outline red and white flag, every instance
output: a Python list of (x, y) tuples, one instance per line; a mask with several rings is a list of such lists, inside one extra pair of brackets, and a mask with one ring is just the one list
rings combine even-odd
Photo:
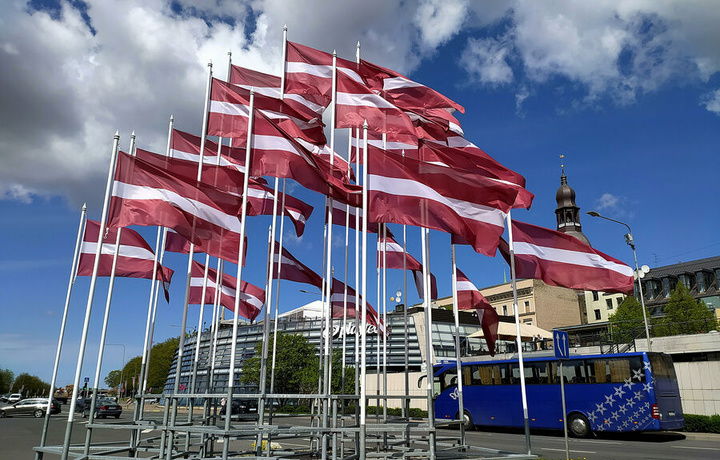
[[(211, 92), (207, 134), (227, 138), (237, 139), (244, 143), (243, 139), (247, 139), (248, 118), (250, 99), (250, 91), (241, 87), (227, 83), (217, 79), (213, 79)], [(281, 99), (255, 93), (254, 108), (276, 123), (294, 138), (302, 138), (309, 142), (323, 146), (326, 142), (321, 118), (315, 114), (302, 113), (291, 107)]]
[(308, 189), (327, 195), (340, 202), (347, 203), (357, 207), (361, 205), (362, 199), (362, 188), (356, 185), (350, 184), (343, 179), (338, 177), (335, 170), (331, 170), (326, 160), (314, 155), (294, 139), (279, 126), (260, 113), (256, 112), (253, 136), (252, 163), (251, 172), (253, 176), (268, 176), (293, 179)]
[[(237, 263), (241, 228), (240, 217), (243, 201), (238, 197), (203, 183), (193, 182), (120, 151), (113, 187), (109, 218), (109, 225), (114, 227), (159, 225), (170, 228), (195, 244), (199, 250), (214, 256)], [(248, 215), (253, 215), (252, 208), (248, 207)], [(234, 248), (231, 253), (227, 253), (228, 247)]]
[(412, 108), (419, 109), (442, 108), (452, 111), (457, 110), (464, 113), (463, 107), (437, 91), (411, 80), (399, 73), (361, 59), (359, 71), (372, 90), (382, 91), (383, 97), (402, 109)]
[(448, 136), (447, 141), (448, 147), (461, 150), (467, 154), (472, 161), (479, 165), (484, 165), (489, 168), (493, 169), (500, 179), (514, 185), (518, 189), (518, 194), (513, 207), (516, 208), (520, 207), (529, 209), (535, 196), (525, 189), (525, 178), (521, 175), (502, 165), (488, 154), (463, 137), (459, 136)]
[[(533, 225), (513, 220), (512, 225), (513, 246), (515, 255), (516, 278), (539, 279), (552, 286), (558, 286), (573, 289), (609, 292), (632, 293), (634, 289), (634, 280), (633, 271), (629, 266), (618, 260), (592, 248), (570, 235)], [(509, 245), (503, 240), (499, 248), (504, 258), (509, 262)]]
[[(382, 140), (382, 134), (368, 131), (368, 145), (400, 156), (407, 156), (413, 158), (418, 158), (418, 139), (416, 135), (387, 133), (385, 144)], [(362, 165), (362, 149), (364, 141), (362, 135), (359, 139), (354, 136), (351, 139), (351, 163), (359, 162)]]
[(281, 77), (268, 74), (235, 65), (232, 65), (230, 79), (230, 83), (236, 85), (240, 86), (248, 90), (253, 90), (257, 93), (274, 98), (278, 99), (282, 98), (286, 104), (301, 113), (305, 113), (309, 110), (319, 116), (321, 116), (326, 107), (326, 98), (311, 95), (291, 94), (281, 94)]
[[(217, 286), (218, 272), (211, 268), (207, 267), (208, 275), (204, 299), (202, 295), (206, 267), (197, 261), (193, 261), (191, 272), (189, 304), (213, 304), (218, 289), (221, 293), (220, 304), (234, 312), (237, 292), (237, 278), (223, 272), (221, 286)], [(241, 287), (238, 315), (253, 321), (260, 314), (265, 301), (265, 290), (243, 281)]]
[[(130, 228), (124, 228), (121, 233), (115, 276), (152, 279), (155, 260), (155, 253), (140, 234)], [(99, 237), (100, 223), (92, 220), (87, 220), (79, 258), (77, 276), (92, 276)], [(116, 246), (118, 228), (107, 228), (103, 238), (98, 271), (98, 276), (112, 276), (112, 267)], [(161, 281), (165, 290), (166, 301), (169, 300), (168, 288), (174, 271), (157, 263), (156, 269), (156, 279)]]
[[(231, 147), (224, 144), (220, 151), (220, 156), (218, 159), (218, 144), (206, 138), (203, 160), (203, 165), (214, 165), (233, 168), (242, 173), (245, 173), (245, 164), (246, 149), (243, 147)], [(196, 164), (200, 161), (200, 152), (201, 138), (189, 133), (174, 129), (171, 135), (171, 140), (170, 157), (190, 161)]]
[[(234, 163), (221, 154), (219, 158), (222, 166), (218, 166), (209, 162), (203, 162), (201, 181), (237, 196), (242, 196), (244, 174), (240, 172)], [(138, 149), (136, 155), (143, 160), (150, 162), (177, 175), (181, 175), (190, 180), (197, 176), (197, 162), (200, 157), (186, 157), (182, 159), (171, 158)], [(248, 200), (256, 215), (272, 215), (274, 207), (274, 190), (266, 185), (266, 180), (259, 178), (249, 178)], [(298, 237), (303, 234), (306, 222), (312, 213), (313, 207), (292, 196), (278, 192), (278, 208), (284, 197), (285, 201), (285, 213), (292, 221)], [(199, 152), (199, 145), (193, 145), (188, 137), (183, 138), (183, 148), (191, 151), (194, 147)], [(214, 156), (213, 160), (218, 161), (218, 156)], [(194, 140), (200, 141), (200, 137)]]
[(477, 289), (473, 283), (458, 269), (456, 269), (456, 285), (459, 310), (475, 309), (491, 356), (495, 355), (495, 344), (497, 340), (497, 335), (499, 319), (497, 312)]
[[(412, 271), (419, 297), (424, 299), (423, 266), (419, 261), (404, 251), (402, 246), (398, 243), (389, 235), (384, 238), (379, 236), (377, 246), (377, 264), (378, 268), (382, 268), (385, 261), (388, 269), (406, 269)], [(436, 277), (431, 272), (431, 299), (437, 299), (438, 294)], [(383, 248), (385, 251), (383, 255)]]
[(282, 279), (303, 283), (318, 287), (318, 289), (322, 289), (322, 278), (315, 272), (303, 264), (298, 260), (283, 246), (282, 254), (279, 254), (279, 243), (275, 241), (274, 272)]
[(529, 208), (535, 196), (525, 188), (525, 178), (518, 173), (504, 166), (479, 149), (470, 147), (463, 149), (445, 146), (437, 142), (421, 141), (419, 145), (418, 158), (423, 161), (472, 173), (485, 177), (499, 184), (509, 186), (517, 191), (517, 197), (512, 208)]
[(465, 172), (386, 154), (374, 149), (369, 149), (368, 171), (369, 221), (414, 225), (459, 235), (471, 244), (476, 251), (490, 256), (494, 256), (504, 225), (505, 218), (517, 194), (512, 188), (491, 182), (486, 178)]
[[(344, 314), (349, 318), (361, 317), (356, 315), (355, 304), (362, 305), (362, 297), (356, 294), (353, 288), (334, 278), (331, 291), (332, 318), (343, 318)], [(375, 326), (381, 334), (388, 334), (392, 331), (385, 325), (375, 309), (368, 303), (366, 303), (367, 319), (368, 324)]]
[[(359, 208), (335, 201), (333, 201), (333, 208), (332, 213), (334, 225), (345, 226), (348, 222), (348, 228), (352, 229), (356, 229), (356, 217), (359, 212), (359, 229), (362, 230), (363, 220), (362, 212)], [(378, 223), (374, 222), (368, 222), (367, 229), (369, 233), (378, 233), (379, 229)], [(349, 219), (345, 218), (349, 212)]]
[(336, 111), (337, 121), (336, 128), (362, 128), (366, 120), (368, 124), (368, 130), (378, 132), (393, 133), (410, 135), (415, 134), (416, 130), (410, 118), (401, 110), (375, 93), (362, 83), (353, 80), (339, 73), (337, 78)]
[[(185, 254), (189, 254), (191, 242), (171, 229), (167, 229), (165, 247), (166, 251)], [(236, 238), (228, 239), (221, 242), (222, 247), (220, 251), (223, 254), (236, 254), (238, 249)], [(243, 266), (246, 265), (248, 246), (248, 238), (245, 234), (244, 252), (243, 257)], [(228, 262), (237, 263), (236, 257), (226, 257), (222, 258)], [(204, 251), (195, 246), (194, 251), (195, 254), (203, 253)]]
[[(285, 93), (318, 96), (325, 98), (325, 107), (329, 104), (331, 98), (333, 66), (333, 58), (332, 54), (303, 45), (287, 41), (287, 54), (285, 66)], [(340, 58), (336, 58), (336, 67), (339, 75), (343, 75), (361, 84), (366, 84), (357, 72), (358, 65), (354, 62)]]

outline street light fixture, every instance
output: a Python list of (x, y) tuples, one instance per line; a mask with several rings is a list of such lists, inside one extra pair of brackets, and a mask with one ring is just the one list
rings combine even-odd
[(628, 233), (624, 235), (625, 241), (631, 248), (633, 252), (635, 265), (635, 275), (638, 281), (638, 289), (640, 297), (647, 342), (648, 351), (652, 351), (647, 317), (646, 312), (641, 280), (641, 272), (643, 275), (645, 270), (642, 272), (639, 270), (634, 239), (633, 238), (632, 231), (629, 225), (625, 223), (602, 215), (595, 211), (588, 211), (587, 214), (593, 217), (597, 217), (623, 225), (628, 229)]

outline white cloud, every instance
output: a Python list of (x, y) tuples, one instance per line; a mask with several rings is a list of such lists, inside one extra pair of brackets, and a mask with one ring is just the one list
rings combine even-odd
[(468, 0), (422, 0), (415, 14), (415, 22), (418, 26), (423, 43), (430, 48), (434, 49), (438, 46), (446, 42), (459, 32), (467, 14), (468, 6)]
[(462, 56), (461, 64), (470, 75), (471, 79), (478, 81), (484, 84), (496, 85), (509, 83), (513, 81), (513, 71), (508, 62), (508, 56), (511, 50), (512, 45), (506, 40), (501, 40), (490, 38), (482, 39), (469, 39)]
[(706, 107), (707, 110), (712, 112), (720, 116), (720, 89), (713, 92), (706, 94), (702, 101), (702, 105)]
[(620, 200), (619, 198), (609, 193), (604, 193), (596, 202), (597, 209), (604, 210), (610, 209), (614, 209), (617, 207)]
[[(545, 83), (551, 78), (560, 76), (581, 84), (584, 89), (586, 101), (594, 101), (601, 97), (608, 96), (620, 104), (632, 103), (639, 94), (655, 90), (674, 79), (707, 81), (712, 75), (720, 70), (720, 49), (712, 44), (720, 42), (720, 30), (716, 27), (717, 15), (707, 13), (717, 10), (717, 4), (711, 0), (669, 1), (659, 2), (651, 0), (618, 0), (603, 2), (581, 2), (562, 0), (540, 2), (524, 0), (504, 2), (507, 8), (504, 21), (507, 25), (506, 35), (527, 80), (536, 84)], [(499, 59), (489, 60), (487, 55), (499, 57), (486, 41), (481, 41), (484, 52), (477, 53), (477, 64), (463, 63), (472, 77), (479, 77), (478, 68), (488, 64), (498, 64)], [(485, 83), (496, 84), (499, 80), (487, 77), (477, 79)], [(468, 48), (474, 46), (478, 39), (468, 39)], [(486, 73), (491, 75), (498, 70), (491, 67)], [(507, 68), (501, 76), (507, 81)]]

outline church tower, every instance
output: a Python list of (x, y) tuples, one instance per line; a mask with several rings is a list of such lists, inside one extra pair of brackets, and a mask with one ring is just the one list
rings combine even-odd
[[(582, 232), (579, 215), (580, 208), (575, 204), (575, 191), (568, 185), (563, 163), (561, 165), (561, 185), (556, 194), (557, 207), (555, 211), (557, 222), (557, 231), (571, 235), (586, 244), (590, 245), (590, 242)], [(564, 155), (559, 156), (562, 159)]]

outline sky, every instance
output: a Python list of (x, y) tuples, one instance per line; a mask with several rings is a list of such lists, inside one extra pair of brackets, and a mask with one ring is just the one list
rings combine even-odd
[[(213, 62), (214, 77), (225, 78), (229, 51), (235, 64), (278, 75), (281, 71), (282, 27), (288, 25), (288, 39), (353, 60), (358, 41), (362, 58), (397, 71), (439, 91), (466, 107), (466, 114), (457, 114), (467, 138), (500, 162), (522, 174), (536, 197), (531, 210), (513, 210), (512, 218), (554, 229), (556, 200), (562, 165), (576, 194), (584, 232), (594, 247), (633, 266), (633, 253), (624, 241), (625, 227), (585, 215), (591, 209), (632, 226), (639, 263), (653, 267), (720, 255), (719, 216), (713, 210), (720, 195), (717, 175), (720, 168), (720, 8), (715, 0), (530, 1), (366, 0), (362, 2), (255, 0), (163, 1), (159, 0), (31, 1), (8, 0), (0, 6), (0, 235), (5, 247), (0, 262), (0, 368), (51, 379), (82, 203), (87, 203), (89, 218), (99, 220), (114, 132), (119, 131), (121, 149), (127, 150), (133, 130), (140, 148), (164, 152), (169, 118), (173, 114), (176, 128), (200, 135), (208, 63)], [(118, 278), (112, 300), (101, 377), (142, 351), (150, 281)], [(300, 261), (321, 272), (323, 198), (292, 183), (287, 191), (316, 207), (305, 234), (298, 239), (289, 224), (284, 227), (287, 247)], [(73, 383), (90, 279), (80, 277), (74, 282), (57, 384)], [(160, 303), (154, 340), (180, 335), (187, 256), (168, 254), (165, 264), (175, 270), (170, 304)], [(457, 265), (479, 288), (504, 283), (510, 272), (502, 257), (487, 257), (459, 247)], [(263, 288), (269, 217), (255, 217), (249, 220), (249, 262), (242, 278)], [(108, 280), (101, 279), (96, 290), (81, 377), (94, 380)], [(440, 296), (451, 296), (449, 235), (432, 231), (430, 267), (438, 279)], [(318, 299), (317, 295), (300, 292), (304, 285), (283, 281), (280, 293), (281, 312)], [(333, 242), (335, 276), (341, 275), (345, 232), (335, 226)], [(409, 228), (409, 253), (420, 260), (420, 230)], [(402, 287), (402, 274), (393, 270), (387, 275), (390, 294)], [(197, 327), (199, 306), (189, 307), (188, 329)], [(156, 228), (136, 228), (154, 246)], [(410, 305), (419, 301), (412, 283), (403, 297)], [(377, 305), (374, 272), (368, 301)], [(347, 154), (340, 141), (336, 151)], [(397, 236), (402, 228), (389, 226)]]

